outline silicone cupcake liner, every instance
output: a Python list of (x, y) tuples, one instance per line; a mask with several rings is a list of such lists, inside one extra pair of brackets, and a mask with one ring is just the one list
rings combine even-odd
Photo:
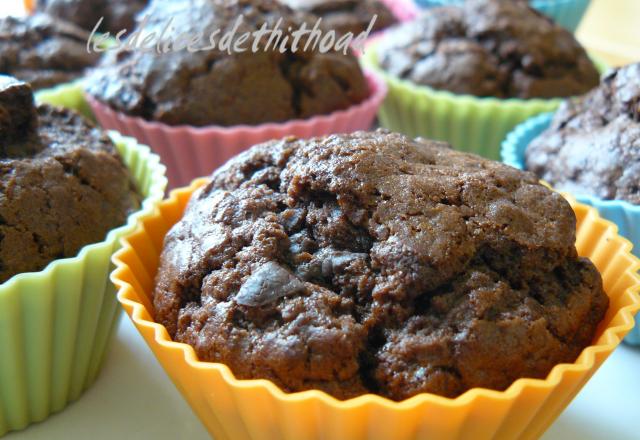
[(400, 22), (404, 22), (413, 20), (419, 13), (419, 9), (413, 0), (381, 0)]
[(258, 143), (291, 135), (304, 138), (369, 129), (386, 94), (386, 87), (383, 81), (370, 73), (366, 73), (371, 95), (364, 101), (345, 110), (304, 120), (294, 120), (282, 123), (270, 123), (253, 126), (240, 125), (230, 127), (210, 126), (206, 127), (172, 126), (156, 122), (150, 122), (138, 117), (131, 117), (113, 110), (90, 97), (88, 99), (100, 124), (105, 127), (136, 138), (142, 142), (151, 146), (154, 151), (158, 153), (167, 167), (170, 188), (187, 184), (196, 177), (208, 175), (215, 169), (237, 154)]
[[(377, 44), (372, 44), (361, 58), (363, 65), (383, 78), (388, 86), (388, 93), (379, 113), (379, 121), (382, 126), (414, 137), (420, 136), (449, 142), (458, 149), (499, 161), (501, 143), (506, 136), (516, 125), (537, 114), (555, 110), (563, 99), (500, 99), (488, 97), (480, 98), (469, 95), (460, 95), (414, 84), (407, 80), (401, 79), (387, 73), (378, 65), (376, 50)], [(605, 71), (607, 66), (596, 60), (599, 71)]]
[(135, 140), (112, 133), (111, 135), (145, 199), (140, 210), (128, 217), (127, 224), (111, 231), (103, 242), (85, 246), (76, 257), (56, 260), (41, 271), (16, 275), (0, 286), (0, 436), (9, 431), (23, 429), (31, 423), (41, 421), (64, 408), (70, 402), (75, 400), (94, 382), (100, 370), (110, 338), (119, 314), (114, 285), (109, 282), (109, 274), (112, 269), (110, 261), (112, 255), (120, 246), (119, 239), (134, 230), (137, 219), (143, 214), (150, 213), (163, 196), (167, 182), (164, 167), (160, 164), (158, 156), (151, 153), (148, 147), (137, 144)]
[(36, 1), (38, 0), (23, 0), (23, 2), (25, 9), (27, 13), (32, 13), (35, 11)]
[[(592, 0), (531, 0), (530, 2), (533, 7), (551, 18), (557, 23), (563, 27), (573, 32), (577, 29)], [(462, 3), (462, 0), (416, 0), (416, 3), (424, 7), (432, 7), (458, 3)]]
[[(381, 0), (393, 14), (400, 23), (411, 21), (415, 19), (419, 15), (420, 11), (419, 7), (411, 0)], [(380, 40), (389, 29), (389, 28), (373, 32), (365, 42), (365, 47)], [(365, 53), (355, 46), (351, 48), (356, 56), (361, 57)]]
[[(420, 8), (411, 0), (381, 0), (393, 14), (395, 16), (399, 23), (402, 23), (414, 20), (420, 13)], [(391, 28), (383, 29), (375, 32), (371, 34), (365, 43), (365, 48), (381, 39), (388, 30), (393, 28), (393, 25)], [(364, 52), (355, 47), (351, 47), (355, 55), (361, 57), (364, 53)]]
[(39, 90), (35, 94), (35, 98), (38, 103), (45, 103), (56, 106), (68, 108), (76, 111), (87, 118), (95, 121), (95, 118), (85, 97), (82, 80), (76, 80), (76, 81), (62, 84), (46, 89)]
[(588, 47), (590, 51), (599, 55), (611, 65), (616, 66), (621, 66), (640, 61), (640, 28), (637, 24), (637, 19), (640, 15), (640, 3), (636, 0), (616, 0), (613, 7), (611, 1), (598, 0), (593, 2), (588, 14), (580, 25), (577, 35), (583, 46)]
[(629, 253), (630, 243), (616, 234), (616, 226), (598, 217), (594, 209), (571, 201), (578, 220), (577, 247), (581, 255), (590, 257), (602, 273), (604, 285), (610, 300), (610, 306), (592, 345), (585, 349), (573, 364), (561, 364), (554, 367), (546, 379), (519, 379), (503, 392), (474, 388), (454, 400), (430, 394), (421, 394), (402, 402), (394, 402), (375, 395), (367, 395), (346, 401), (339, 401), (319, 390), (287, 394), (267, 380), (238, 380), (225, 365), (199, 361), (191, 346), (171, 341), (165, 327), (153, 321), (152, 289), (165, 234), (180, 218), (193, 191), (207, 181), (199, 180), (189, 187), (172, 192), (170, 198), (161, 203), (155, 214), (143, 218), (135, 232), (123, 240), (123, 248), (114, 257), (116, 268), (111, 278), (118, 287), (118, 298), (161, 364), (215, 440), (309, 440), (332, 439), (369, 440), (413, 440), (431, 438), (445, 439), (536, 438), (550, 425), (633, 326), (633, 314), (640, 309), (640, 278), (637, 273), (640, 262)]
[[(633, 252), (640, 257), (640, 206), (631, 204), (627, 202), (618, 200), (606, 200), (582, 194), (576, 194), (576, 200), (594, 207), (598, 210), (601, 216), (615, 223), (618, 227), (621, 235), (629, 239), (633, 245)], [(535, 117), (519, 125), (507, 137), (502, 146), (502, 158), (505, 163), (519, 169), (525, 169), (525, 151), (531, 141), (547, 129), (551, 122), (553, 116), (550, 112)], [(636, 345), (640, 345), (640, 319), (638, 324), (625, 340), (625, 342)]]

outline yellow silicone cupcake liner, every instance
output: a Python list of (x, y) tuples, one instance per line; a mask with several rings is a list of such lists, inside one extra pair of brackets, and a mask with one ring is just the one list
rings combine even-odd
[(287, 394), (267, 380), (238, 380), (225, 365), (199, 361), (191, 346), (171, 341), (165, 327), (153, 321), (151, 294), (165, 234), (179, 220), (192, 193), (207, 181), (199, 179), (189, 187), (173, 191), (170, 198), (161, 203), (153, 215), (142, 218), (135, 232), (123, 239), (123, 248), (113, 257), (116, 268), (111, 277), (118, 288), (118, 298), (161, 364), (215, 440), (318, 440), (322, 439), (377, 440), (527, 438), (535, 439), (546, 430), (634, 325), (633, 315), (640, 309), (640, 262), (630, 254), (630, 243), (618, 235), (615, 225), (600, 218), (594, 209), (570, 200), (578, 219), (577, 246), (580, 255), (591, 258), (602, 274), (605, 289), (610, 299), (610, 306), (592, 345), (586, 348), (573, 364), (558, 364), (545, 379), (519, 379), (503, 392), (475, 388), (454, 399), (428, 394), (421, 394), (402, 402), (396, 402), (374, 395), (366, 395), (342, 402), (318, 390)]

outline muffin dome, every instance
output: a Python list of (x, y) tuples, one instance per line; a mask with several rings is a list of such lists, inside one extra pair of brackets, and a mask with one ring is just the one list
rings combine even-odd
[(429, 9), (416, 20), (402, 25), (389, 32), (378, 50), (380, 65), (390, 73), (418, 84), (459, 94), (468, 94), (481, 97), (514, 98), (547, 98), (571, 96), (585, 93), (597, 85), (599, 78), (597, 70), (573, 35), (527, 5), (523, 0), (468, 0), (465, 4)]
[(373, 17), (377, 16), (372, 32), (382, 30), (391, 26), (397, 22), (396, 18), (386, 5), (381, 0), (280, 0), (284, 3), (295, 9), (311, 13), (322, 18), (325, 28), (334, 30), (339, 34), (345, 34), (349, 32), (356, 34), (364, 31), (368, 28)]
[(604, 77), (599, 87), (583, 97), (565, 101), (555, 115), (550, 128), (532, 142), (526, 152), (526, 167), (556, 187), (575, 193), (592, 195), (604, 199), (624, 200), (634, 204), (640, 204), (640, 63), (613, 70)]
[(134, 25), (134, 21), (135, 15), (145, 7), (148, 1), (146, 0), (37, 0), (36, 5), (36, 10), (42, 11), (51, 15), (73, 23), (89, 31), (93, 30), (100, 18), (103, 18), (103, 23), (99, 30), (104, 32), (108, 31), (115, 33), (125, 29), (131, 31)]
[(109, 230), (124, 224), (128, 214), (139, 207), (139, 199), (129, 174), (114, 146), (104, 133), (73, 112), (44, 105), (34, 108), (31, 86), (7, 76), (0, 76), (0, 196), (0, 283), (17, 274), (41, 270), (52, 260), (75, 256), (83, 246), (103, 240)]
[(29, 17), (10, 17), (0, 18), (0, 74), (15, 76), (24, 81), (29, 82), (34, 89), (40, 89), (71, 81), (82, 76), (87, 68), (93, 66), (98, 60), (99, 54), (87, 52), (86, 45), (90, 34), (70, 23), (58, 20), (44, 14), (37, 14)]
[[(181, 50), (158, 54), (153, 51), (142, 51), (110, 53), (90, 78), (89, 93), (98, 100), (123, 113), (173, 125), (187, 124), (192, 126), (254, 124), (283, 121), (329, 113), (349, 107), (364, 100), (368, 94), (366, 81), (355, 57), (335, 52), (304, 51), (305, 39), (301, 43), (296, 53), (288, 45), (285, 53), (273, 49), (273, 42), (266, 52), (267, 38), (260, 41), (257, 53), (252, 53), (252, 38), (245, 52), (222, 51), (218, 45), (210, 50), (191, 51)], [(280, 29), (298, 29), (306, 18), (274, 0), (192, 0), (187, 8), (182, 1), (154, 0), (144, 14), (150, 17), (145, 31), (159, 33), (170, 21), (179, 33), (204, 34), (204, 43), (200, 46), (209, 46), (209, 36), (219, 30), (218, 38), (232, 31), (238, 17), (243, 14), (244, 19), (234, 35), (257, 31), (265, 24), (272, 30), (281, 19)], [(307, 22), (309, 29), (313, 27), (312, 19)]]
[(194, 194), (182, 218), (166, 235), (153, 298), (156, 321), (166, 326), (173, 339), (193, 345), (201, 360), (226, 363), (238, 378), (267, 378), (289, 392), (317, 388), (343, 399), (370, 392), (400, 400), (424, 391), (454, 397), (475, 386), (503, 390), (519, 377), (544, 377), (556, 363), (573, 361), (590, 342), (609, 304), (598, 273), (590, 261), (578, 257), (574, 246), (576, 219), (568, 203), (558, 194), (539, 184), (535, 175), (451, 149), (445, 144), (380, 131), (302, 140), (293, 138), (261, 144), (238, 156), (213, 175), (210, 183)]

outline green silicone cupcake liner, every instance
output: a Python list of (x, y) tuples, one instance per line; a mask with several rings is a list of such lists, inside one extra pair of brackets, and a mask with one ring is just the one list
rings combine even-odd
[(35, 98), (38, 103), (44, 103), (67, 108), (74, 110), (91, 120), (96, 120), (88, 103), (85, 98), (83, 84), (83, 80), (77, 80), (72, 82), (58, 85), (51, 88), (39, 90), (35, 94)]
[[(389, 90), (378, 116), (381, 126), (414, 137), (418, 136), (447, 141), (460, 150), (477, 154), (495, 160), (500, 160), (500, 146), (502, 141), (515, 126), (534, 115), (555, 110), (563, 99), (512, 99), (480, 98), (469, 95), (459, 95), (446, 91), (441, 91), (425, 86), (420, 86), (386, 73), (378, 64), (375, 45), (371, 45), (360, 59), (364, 66), (374, 71), (383, 77)], [(601, 71), (606, 70), (606, 65), (596, 60), (597, 67)]]
[(112, 131), (110, 134), (134, 178), (138, 188), (145, 198), (140, 210), (128, 217), (127, 224), (111, 231), (103, 242), (85, 246), (76, 257), (56, 260), (39, 272), (19, 274), (0, 285), (0, 436), (12, 430), (23, 429), (31, 423), (41, 421), (76, 399), (94, 382), (100, 370), (109, 341), (119, 315), (115, 289), (108, 279), (112, 269), (110, 258), (120, 246), (120, 238), (133, 230), (139, 217), (151, 212), (163, 197), (167, 183), (164, 167), (157, 156), (131, 138), (125, 138)]

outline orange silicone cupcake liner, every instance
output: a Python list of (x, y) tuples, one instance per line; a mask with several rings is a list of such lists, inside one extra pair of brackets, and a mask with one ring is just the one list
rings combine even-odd
[(631, 244), (618, 235), (615, 225), (600, 218), (594, 209), (570, 200), (578, 220), (577, 245), (579, 254), (590, 258), (601, 272), (606, 292), (610, 299), (610, 306), (591, 346), (587, 347), (573, 364), (558, 364), (545, 379), (518, 379), (505, 392), (475, 388), (454, 399), (428, 394), (420, 394), (402, 402), (395, 402), (376, 395), (366, 395), (346, 401), (340, 401), (320, 391), (315, 390), (288, 394), (267, 380), (237, 380), (226, 365), (199, 361), (191, 346), (172, 341), (164, 327), (153, 321), (151, 294), (165, 234), (181, 217), (191, 194), (207, 181), (199, 179), (189, 187), (173, 191), (152, 215), (142, 219), (136, 231), (123, 240), (124, 248), (113, 257), (117, 266), (111, 277), (119, 289), (118, 298), (163, 367), (211, 434), (218, 440), (309, 440), (314, 439), (385, 440), (489, 438), (536, 438), (545, 431), (611, 353), (634, 324), (633, 314), (640, 309), (640, 278), (637, 273), (640, 263), (630, 252)]
[(30, 14), (34, 12), (36, 7), (36, 1), (38, 0), (23, 0), (23, 2), (26, 12)]

